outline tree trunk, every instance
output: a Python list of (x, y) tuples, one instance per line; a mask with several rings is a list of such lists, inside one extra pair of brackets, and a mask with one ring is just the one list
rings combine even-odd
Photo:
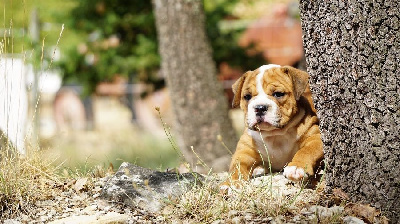
[(327, 191), (337, 187), (350, 194), (352, 200), (367, 203), (385, 211), (385, 215), (390, 218), (393, 223), (400, 221), (400, 139), (399, 132), (400, 122), (400, 51), (399, 47), (400, 35), (400, 10), (398, 1), (343, 0), (321, 1), (310, 1), (300, 0), (304, 44), (309, 74), (311, 75), (311, 84), (319, 117), (326, 162), (327, 166), (326, 173)]
[[(188, 162), (195, 166), (199, 158), (216, 171), (222, 171), (228, 168), (230, 157), (229, 153), (217, 139), (218, 134), (222, 136), (229, 149), (234, 150), (236, 143), (235, 133), (228, 115), (228, 104), (224, 95), (221, 83), (217, 82), (217, 72), (205, 31), (205, 19), (203, 5), (201, 0), (153, 0), (159, 41), (159, 51), (162, 59), (161, 66), (162, 72), (167, 79), (167, 83), (170, 93), (176, 122), (174, 128), (178, 138), (179, 147)], [(191, 150), (192, 145), (195, 153)]]

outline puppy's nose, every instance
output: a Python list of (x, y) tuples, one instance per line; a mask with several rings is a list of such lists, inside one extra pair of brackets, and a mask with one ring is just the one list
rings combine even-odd
[(267, 106), (265, 105), (257, 105), (254, 107), (255, 111), (255, 112), (257, 116), (261, 116), (264, 115), (267, 110)]

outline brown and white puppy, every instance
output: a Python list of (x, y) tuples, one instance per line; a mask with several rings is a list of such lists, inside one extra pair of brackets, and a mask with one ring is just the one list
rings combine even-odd
[(248, 71), (234, 83), (233, 88), (234, 95), (233, 107), (240, 107), (245, 113), (245, 130), (238, 143), (230, 165), (231, 180), (221, 185), (222, 191), (232, 184), (236, 184), (239, 179), (248, 180), (255, 168), (263, 165), (269, 171), (268, 155), (272, 171), (279, 171), (283, 169), (284, 176), (291, 180), (298, 181), (309, 175), (313, 175), (317, 166), (323, 158), (322, 142), (318, 125), (319, 121), (312, 101), (308, 81), (309, 77), (307, 73), (289, 66), (265, 65), (254, 71)]

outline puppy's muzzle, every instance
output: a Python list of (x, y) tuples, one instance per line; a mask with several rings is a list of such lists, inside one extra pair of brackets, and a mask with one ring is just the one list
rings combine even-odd
[(267, 105), (256, 105), (254, 108), (254, 110), (256, 114), (257, 117), (261, 117), (266, 114), (268, 107)]

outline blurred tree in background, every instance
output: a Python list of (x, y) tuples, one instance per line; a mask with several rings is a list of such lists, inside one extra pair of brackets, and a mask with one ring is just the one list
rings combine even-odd
[(67, 25), (68, 29), (81, 33), (84, 37), (77, 46), (72, 46), (65, 52), (65, 58), (61, 61), (60, 66), (64, 73), (64, 82), (75, 82), (83, 85), (87, 94), (93, 92), (97, 84), (102, 81), (110, 81), (116, 74), (125, 75), (132, 73), (138, 74), (141, 79), (146, 82), (154, 80), (159, 66), (159, 57), (157, 51), (157, 41), (151, 2), (138, 0), (134, 1), (112, 0), (89, 0), (85, 1), (78, 1), (77, 5), (71, 12)]
[[(66, 23), (68, 31), (80, 33), (84, 38), (76, 45), (72, 45), (65, 50), (63, 59), (59, 64), (64, 74), (63, 78), (66, 83), (70, 82), (82, 84), (85, 88), (86, 95), (94, 92), (97, 84), (102, 81), (110, 81), (116, 74), (124, 76), (131, 74), (137, 74), (135, 80), (147, 83), (153, 83), (161, 78), (156, 75), (160, 66), (154, 18), (151, 1), (136, 0), (132, 1), (114, 0), (88, 0), (79, 2), (71, 12)], [(230, 12), (238, 1), (221, 0), (217, 1), (205, 0), (206, 28), (213, 50), (213, 57), (218, 67), (223, 61), (242, 70), (252, 69), (263, 63), (264, 59), (260, 56), (254, 56), (250, 57), (245, 53), (245, 49), (240, 48), (237, 43), (244, 26), (240, 29), (221, 30), (219, 25), (222, 20), (233, 19)]]

